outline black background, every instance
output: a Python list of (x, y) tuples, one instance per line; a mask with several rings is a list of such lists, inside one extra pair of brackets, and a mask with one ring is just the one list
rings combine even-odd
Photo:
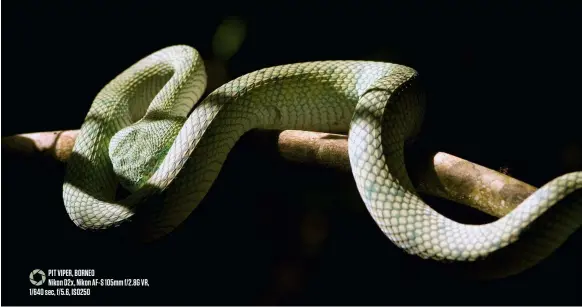
[[(176, 43), (196, 47), (205, 59), (214, 59), (211, 42), (219, 23), (234, 15), (244, 21), (248, 30), (242, 47), (226, 65), (228, 80), (263, 67), (294, 62), (333, 59), (380, 60), (408, 65), (420, 71), (428, 96), (427, 114), (421, 136), (424, 146), (431, 150), (447, 152), (493, 169), (508, 168), (511, 176), (538, 186), (564, 173), (582, 169), (582, 149), (580, 121), (579, 8), (555, 2), (417, 2), (296, 2), (214, 1), (203, 2), (141, 1), (21, 1), (4, 2), (2, 38), (3, 110), (2, 137), (18, 133), (79, 128), (95, 94), (113, 77), (147, 54)], [(89, 234), (76, 229), (66, 215), (61, 197), (63, 167), (45, 160), (34, 160), (3, 154), (2, 239), (2, 285), (4, 304), (189, 304), (580, 304), (580, 237), (578, 233), (546, 261), (517, 277), (491, 282), (467, 282), (444, 276), (422, 261), (402, 254), (376, 227), (362, 205), (349, 174), (281, 161), (273, 148), (260, 148), (251, 137), (243, 137), (231, 156), (211, 193), (184, 225), (165, 240), (150, 246), (140, 246), (108, 234)], [(98, 278), (149, 278), (150, 288), (93, 288), (91, 297), (29, 297), (28, 273), (34, 268), (95, 268)], [(209, 70), (210, 79), (223, 80)]]

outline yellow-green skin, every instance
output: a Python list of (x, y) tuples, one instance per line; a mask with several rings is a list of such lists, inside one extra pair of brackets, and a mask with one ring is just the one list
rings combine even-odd
[[(357, 61), (329, 61), (291, 64), (258, 70), (223, 85), (208, 96), (188, 115), (205, 90), (206, 78), (203, 62), (196, 50), (187, 46), (172, 46), (159, 51), (141, 60), (115, 78), (96, 97), (81, 129), (67, 167), (63, 196), (67, 212), (76, 225), (84, 229), (105, 229), (140, 216), (140, 235), (148, 240), (156, 239), (170, 232), (190, 215), (209, 190), (229, 152), (241, 136), (250, 129), (293, 129), (328, 132), (349, 132), (349, 157), (357, 188), (373, 219), (392, 242), (408, 253), (436, 260), (465, 264), (469, 271), (484, 277), (497, 277), (514, 274), (532, 266), (550, 254), (581, 226), (582, 220), (582, 172), (575, 172), (558, 177), (542, 187), (507, 215), (492, 223), (483, 225), (465, 225), (446, 218), (426, 205), (414, 190), (407, 175), (403, 155), (404, 141), (419, 131), (424, 111), (424, 94), (416, 80), (417, 74), (413, 69), (397, 64)], [(132, 193), (125, 198), (116, 200), (116, 192), (119, 182)], [(139, 205), (153, 195), (162, 195), (146, 207)]]

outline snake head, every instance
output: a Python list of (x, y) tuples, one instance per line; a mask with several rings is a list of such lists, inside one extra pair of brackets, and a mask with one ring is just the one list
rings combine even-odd
[(154, 173), (160, 165), (173, 142), (175, 137), (183, 123), (172, 120), (157, 120), (153, 121), (143, 120), (118, 131), (112, 138), (109, 145), (109, 154), (115, 174), (116, 174), (121, 185), (130, 192), (134, 192), (141, 188)]

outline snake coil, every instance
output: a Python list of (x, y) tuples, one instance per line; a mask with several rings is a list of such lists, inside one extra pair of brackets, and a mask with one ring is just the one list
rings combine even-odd
[[(515, 209), (504, 217), (486, 225), (466, 225), (448, 219), (426, 205), (413, 188), (406, 172), (403, 151), (404, 141), (419, 131), (424, 111), (424, 93), (416, 80), (417, 72), (409, 67), (389, 63), (358, 61), (326, 61), (291, 64), (261, 69), (228, 82), (198, 102), (206, 87), (206, 75), (203, 62), (196, 50), (187, 46), (172, 46), (149, 55), (120, 74), (98, 93), (85, 119), (68, 163), (63, 190), (64, 205), (72, 221), (82, 229), (106, 229), (129, 220), (140, 208), (139, 204), (150, 195), (163, 195), (158, 206), (144, 214), (148, 218), (140, 234), (151, 240), (167, 234), (186, 219), (207, 193), (236, 141), (250, 129), (294, 129), (327, 132), (349, 132), (348, 144), (351, 167), (358, 190), (373, 219), (392, 242), (408, 253), (445, 262), (468, 263), (485, 275), (502, 276), (514, 274), (532, 266), (550, 254), (581, 226), (582, 220), (582, 171), (565, 174), (549, 182), (526, 199)], [(131, 192), (127, 198), (116, 200), (118, 183)]]

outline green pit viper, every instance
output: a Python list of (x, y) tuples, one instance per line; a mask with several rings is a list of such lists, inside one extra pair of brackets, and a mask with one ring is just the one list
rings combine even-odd
[[(229, 152), (242, 135), (252, 129), (292, 129), (327, 132), (348, 132), (349, 161), (358, 191), (371, 216), (390, 241), (410, 254), (447, 263), (468, 265), (468, 269), (484, 276), (498, 277), (512, 275), (529, 268), (549, 255), (580, 227), (582, 220), (582, 172), (567, 173), (545, 184), (507, 215), (491, 223), (480, 225), (461, 224), (440, 214), (424, 203), (413, 187), (406, 171), (403, 150), (405, 141), (419, 132), (425, 109), (425, 96), (414, 69), (398, 64), (366, 61), (327, 61), (299, 63), (266, 68), (244, 75), (221, 86), (197, 104), (206, 88), (206, 71), (199, 53), (189, 46), (178, 45), (162, 49), (142, 59), (112, 80), (96, 96), (82, 126), (67, 166), (63, 190), (64, 205), (71, 220), (82, 229), (107, 229), (142, 216), (140, 235), (147, 240), (154, 240), (170, 232), (185, 220), (206, 195), (218, 174)], [(120, 183), (130, 194), (120, 199), (115, 195)], [(139, 205), (157, 194), (157, 206)]]

